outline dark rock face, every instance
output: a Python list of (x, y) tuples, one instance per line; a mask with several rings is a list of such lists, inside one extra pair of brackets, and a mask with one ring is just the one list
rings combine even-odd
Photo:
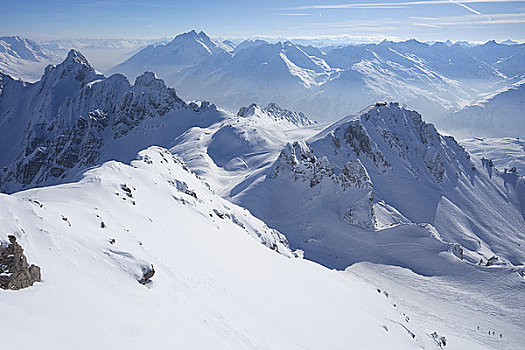
[(40, 282), (41, 278), (40, 267), (28, 264), (27, 259), (23, 253), (23, 249), (16, 241), (16, 237), (12, 235), (8, 236), (10, 242), (7, 246), (3, 245), (0, 245), (0, 288), (12, 290), (17, 290), (31, 286), (36, 282)]
[(153, 265), (149, 265), (151, 266), (144, 266), (142, 269), (143, 276), (138, 280), (139, 283), (144, 285), (148, 283), (155, 273), (155, 271)]
[[(15, 164), (7, 173), (7, 178), (12, 179), (23, 186), (46, 181), (50, 176), (58, 178), (77, 165), (86, 167), (95, 164), (98, 159), (103, 142), (103, 129), (109, 125), (105, 114), (98, 109), (89, 113), (88, 117), (78, 117), (76, 124), (72, 129), (55, 137), (40, 138), (34, 135), (45, 134), (46, 125), (41, 125), (27, 134), (30, 141), (26, 148), (24, 157), (20, 157), (20, 161)], [(47, 129), (59, 129), (58, 122), (54, 121)]]

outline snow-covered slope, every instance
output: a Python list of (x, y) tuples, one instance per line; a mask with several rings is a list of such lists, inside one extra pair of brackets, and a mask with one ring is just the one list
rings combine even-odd
[(499, 169), (502, 172), (515, 168), (519, 175), (525, 175), (525, 140), (517, 138), (510, 138), (473, 138), (460, 140), (460, 143), (467, 149), (469, 153), (480, 158), (490, 159), (495, 167)]
[(525, 134), (525, 78), (521, 76), (521, 79), (509, 87), (505, 87), (493, 93), (484, 96), (473, 103), (447, 117), (442, 124), (442, 127), (449, 132), (463, 137), (482, 136), (500, 137), (509, 136), (518, 137)]
[(238, 113), (208, 127), (195, 127), (190, 129), (175, 140), (175, 146), (169, 150), (184, 158), (191, 168), (204, 177), (218, 190), (221, 195), (228, 197), (234, 192), (238, 192), (251, 181), (258, 178), (258, 174), (272, 164), (278, 154), (287, 143), (314, 135), (324, 127), (312, 121), (302, 114), (284, 109), (273, 103), (264, 108), (254, 104), (240, 109)]
[(525, 72), (521, 63), (525, 58), (525, 45), (503, 45), (490, 42), (486, 44), (469, 47), (456, 44), (435, 43), (431, 45), (413, 40), (402, 42), (385, 41), (379, 44), (353, 45), (320, 49), (312, 46), (304, 46), (289, 42), (270, 43), (260, 40), (242, 42), (232, 51), (211, 40), (205, 34), (192, 31), (178, 36), (171, 44), (148, 48), (111, 70), (133, 77), (144, 70), (152, 70), (165, 80), (169, 86), (175, 86), (185, 99), (210, 99), (220, 106), (233, 111), (252, 103), (263, 105), (274, 102), (305, 113), (316, 120), (331, 121), (352, 111), (358, 112), (365, 105), (381, 101), (398, 101), (420, 111), (437, 123), (444, 115), (464, 106), (481, 94), (494, 93), (495, 84), (508, 85), (512, 78)]
[(42, 47), (34, 41), (16, 36), (10, 37), (0, 37), (0, 73), (7, 74), (15, 78), (27, 81), (36, 81), (41, 77), (45, 67), (50, 64), (59, 62), (59, 57)]
[[(519, 187), (509, 186), (506, 174), (500, 174), (469, 155), (453, 138), (440, 136), (433, 126), (422, 121), (419, 113), (400, 108), (397, 104), (371, 106), (358, 115), (348, 117), (329, 127), (307, 142), (301, 141), (287, 146), (262, 181), (256, 182), (234, 198), (270, 224), (288, 234), (291, 242), (297, 248), (305, 249), (306, 255), (329, 266), (346, 267), (356, 260), (356, 252), (346, 252), (347, 246), (331, 247), (350, 230), (361, 232), (412, 222), (433, 224), (445, 241), (463, 246), (465, 257), (474, 264), (495, 254), (505, 255), (510, 264), (520, 265), (525, 261), (525, 253), (515, 248), (522, 238), (518, 233), (525, 232), (524, 209), (517, 203), (512, 203)], [(330, 218), (332, 228), (324, 228), (324, 223), (318, 217)], [(515, 234), (508, 236), (509, 226)], [(409, 255), (397, 259), (412, 259)], [(273, 202), (280, 203), (279, 206), (267, 204)], [(323, 216), (318, 210), (327, 211)], [(331, 254), (326, 255), (327, 245)]]
[[(139, 347), (201, 349), (345, 349), (349, 347), (363, 349), (438, 349), (437, 343), (382, 292), (378, 293), (375, 287), (345, 273), (329, 270), (311, 262), (295, 258), (281, 235), (250, 215), (248, 211), (219, 198), (175, 157), (164, 149), (152, 147), (140, 153), (131, 166), (115, 162), (109, 162), (86, 173), (81, 182), (71, 184), (30, 190), (10, 195), (0, 195), (0, 231), (14, 234), (29, 260), (41, 267), (42, 282), (21, 291), (0, 291), (1, 327), (4, 334), (2, 344), (10, 348), (65, 348), (88, 349), (99, 348), (126, 349)], [(155, 272), (145, 286), (137, 282), (152, 266)]]
[[(399, 293), (399, 301), (408, 306), (409, 294), (420, 301), (411, 309), (427, 331), (439, 327), (454, 340), (452, 348), (478, 348), (469, 342), (480, 342), (490, 348), (516, 348), (525, 340), (519, 328), (525, 317), (520, 310), (524, 305), (513, 296), (525, 294), (524, 266), (525, 224), (524, 179), (513, 173), (502, 173), (477, 157), (472, 158), (452, 137), (441, 136), (432, 125), (423, 122), (419, 113), (401, 108), (398, 104), (377, 104), (356, 115), (345, 118), (305, 141), (300, 134), (278, 154), (274, 148), (266, 148), (265, 161), (253, 168), (247, 161), (232, 181), (229, 166), (216, 161), (211, 141), (220, 133), (216, 129), (194, 130), (181, 136), (172, 151), (181, 153), (191, 167), (209, 181), (222, 186), (221, 194), (246, 207), (270, 226), (278, 229), (286, 235), (292, 248), (303, 250), (306, 258), (319, 262), (328, 267), (343, 269), (350, 265), (349, 271)], [(487, 337), (482, 334), (495, 323), (500, 331), (505, 333), (505, 343), (498, 337)], [(233, 155), (248, 147), (250, 138), (244, 138), (246, 142), (225, 153)], [(436, 309), (423, 301), (426, 292), (434, 296)], [(393, 272), (391, 276), (379, 273), (384, 265)], [(235, 145), (231, 136), (220, 144)], [(416, 288), (417, 292), (407, 292), (407, 287)], [(456, 303), (463, 311), (457, 315)], [(488, 309), (492, 316), (484, 315)]]
[(0, 184), (2, 189), (9, 192), (38, 185), (64, 182), (77, 178), (84, 169), (110, 159), (129, 161), (139, 150), (151, 145), (169, 146), (176, 137), (192, 126), (208, 126), (223, 119), (225, 114), (208, 103), (186, 103), (152, 73), (147, 72), (138, 77), (132, 87), (123, 75), (114, 75), (107, 78), (95, 72), (81, 53), (72, 49), (63, 63), (47, 68), (41, 80), (31, 85), (13, 80), (8, 76), (0, 75), (0, 127), (2, 134), (0, 141)]

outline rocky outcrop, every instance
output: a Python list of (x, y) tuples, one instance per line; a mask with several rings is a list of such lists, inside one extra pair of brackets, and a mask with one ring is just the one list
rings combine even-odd
[(390, 167), (390, 165), (381, 151), (379, 151), (361, 123), (356, 122), (356, 123), (351, 124), (347, 127), (343, 137), (346, 142), (353, 150), (357, 157), (364, 156), (368, 157), (376, 166), (384, 172)]
[(284, 173), (289, 173), (294, 181), (298, 181), (308, 182), (310, 187), (314, 187), (323, 181), (323, 179), (327, 179), (336, 184), (340, 185), (343, 191), (345, 191), (351, 188), (371, 190), (373, 186), (371, 181), (365, 168), (359, 159), (350, 159), (337, 174), (335, 168), (329, 161), (326, 156), (319, 158), (315, 156), (314, 152), (308, 143), (304, 141), (297, 141), (292, 144), (287, 144), (279, 156), (273, 167), (270, 177), (275, 178)]
[[(335, 188), (335, 192), (348, 193), (348, 206), (342, 216), (342, 220), (369, 230), (375, 229), (376, 220), (373, 205), (373, 185), (366, 169), (359, 159), (351, 159), (340, 169), (336, 169), (325, 156), (317, 158), (309, 144), (304, 141), (297, 141), (292, 144), (288, 144), (282, 151), (269, 174), (269, 178), (284, 177), (296, 182), (300, 181), (308, 184), (310, 188), (318, 187), (322, 183)], [(355, 197), (356, 192), (362, 194)]]
[(270, 103), (264, 109), (256, 104), (252, 104), (246, 107), (241, 107), (237, 115), (240, 117), (247, 118), (251, 117), (255, 115), (262, 117), (266, 117), (271, 119), (275, 121), (286, 121), (298, 126), (304, 126), (313, 125), (318, 123), (307, 118), (303, 113), (299, 112), (292, 111), (281, 107), (274, 103)]
[(153, 276), (155, 273), (155, 271), (153, 265), (148, 265), (150, 266), (143, 266), (142, 271), (142, 276), (138, 281), (139, 283), (144, 285), (150, 282), (150, 280)]
[(4, 289), (15, 290), (26, 288), (41, 280), (40, 267), (33, 265), (29, 265), (23, 249), (16, 241), (16, 237), (12, 235), (8, 235), (9, 243), (0, 245), (0, 288)]

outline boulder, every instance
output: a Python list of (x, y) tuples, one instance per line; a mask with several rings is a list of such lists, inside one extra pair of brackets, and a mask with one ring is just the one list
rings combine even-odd
[(9, 235), (9, 244), (0, 244), (0, 288), (12, 290), (17, 290), (31, 286), (36, 282), (40, 282), (41, 278), (40, 267), (33, 265), (29, 265), (26, 257), (23, 253), (23, 249), (16, 241), (16, 237), (12, 235)]

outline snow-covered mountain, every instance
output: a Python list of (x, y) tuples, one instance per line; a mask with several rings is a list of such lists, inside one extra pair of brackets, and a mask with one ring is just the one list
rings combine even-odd
[(398, 307), (392, 305), (387, 292), (378, 293), (375, 287), (347, 274), (330, 270), (295, 256), (288, 248), (285, 238), (243, 209), (218, 197), (177, 158), (159, 147), (151, 147), (139, 153), (139, 159), (128, 165), (112, 161), (89, 171), (79, 183), (30, 190), (10, 195), (0, 195), (0, 229), (14, 235), (29, 259), (41, 268), (42, 282), (20, 291), (0, 291), (3, 320), (0, 324), (9, 337), (4, 337), (3, 344), (13, 348), (69, 348), (86, 349), (101, 348), (122, 349), (139, 347), (205, 349), (244, 349), (248, 348), (301, 349), (343, 348), (350, 344), (360, 348), (439, 349), (437, 343)]
[(214, 41), (203, 32), (198, 33), (193, 31), (176, 36), (171, 42), (154, 44), (148, 46), (131, 57), (127, 60), (112, 68), (108, 72), (108, 74), (121, 73), (132, 79), (146, 71), (153, 71), (165, 80), (169, 79), (172, 75), (187, 67), (196, 65), (208, 57), (215, 56), (219, 59), (224, 56), (228, 56), (232, 48), (224, 43)]
[(525, 134), (525, 78), (523, 77), (515, 83), (490, 94), (482, 96), (480, 99), (447, 117), (442, 123), (442, 127), (449, 132), (463, 137), (482, 136), (494, 136), (498, 137), (511, 136), (518, 137)]
[[(0, 226), (4, 232), (14, 233), (29, 261), (41, 267), (43, 282), (10, 296), (2, 306), (15, 322), (2, 328), (19, 333), (21, 322), (51, 344), (64, 343), (64, 328), (68, 344), (76, 346), (77, 325), (94, 336), (80, 345), (90, 348), (107, 345), (126, 348), (128, 344), (171, 344), (166, 325), (182, 334), (174, 345), (221, 348), (348, 348), (429, 348), (446, 339), (448, 349), (519, 348), (525, 340), (522, 330), (525, 286), (525, 181), (518, 171), (502, 171), (488, 155), (472, 156), (451, 137), (443, 136), (417, 113), (394, 103), (376, 103), (331, 125), (321, 125), (281, 104), (247, 104), (234, 115), (206, 102), (186, 102), (152, 72), (139, 73), (132, 85), (121, 73), (106, 77), (97, 72), (80, 52), (71, 50), (64, 62), (47, 68), (41, 80), (30, 84), (0, 74), (0, 186), (6, 192), (53, 184), (63, 185), (0, 195)], [(270, 95), (299, 86), (302, 92), (330, 86), (343, 74), (357, 74), (356, 66), (332, 68), (328, 51), (286, 43), (247, 42), (236, 46), (210, 39), (203, 33), (190, 32), (161, 47), (182, 82), (196, 72), (225, 64), (233, 75), (224, 75), (222, 69), (211, 75), (232, 83), (221, 87), (224, 95), (242, 100), (233, 87), (261, 87), (264, 80)], [(382, 56), (371, 53), (372, 72), (394, 69), (413, 86), (450, 86), (467, 92), (475, 89), (424, 70), (432, 65), (408, 55), (405, 62), (411, 73), (400, 67), (403, 47), (426, 52), (428, 45), (410, 41), (395, 47), (385, 41)], [(87, 315), (109, 314), (108, 324), (118, 324), (124, 338), (95, 336), (109, 326)], [(499, 88), (513, 79), (493, 71), (490, 64), (479, 64), (480, 79), (493, 79)], [(30, 305), (36, 316), (29, 324), (15, 312)], [(17, 346), (31, 348), (32, 337), (16, 337)], [(56, 316), (43, 329), (35, 319), (49, 317), (51, 309)], [(417, 70), (429, 76), (425, 81), (415, 78)], [(341, 273), (295, 257), (305, 257)]]
[(264, 108), (254, 104), (241, 108), (237, 114), (207, 127), (195, 127), (188, 130), (175, 140), (175, 146), (170, 150), (185, 159), (199, 175), (204, 176), (221, 195), (229, 198), (233, 193), (239, 191), (274, 161), (276, 156), (288, 142), (312, 136), (321, 130), (323, 126), (309, 120), (303, 114), (284, 109), (272, 102)]
[[(243, 182), (231, 184), (224, 193), (276, 227), (284, 224), (283, 232), (299, 230), (301, 236), (290, 235), (290, 240), (297, 248), (306, 249), (305, 243), (320, 227), (298, 230), (312, 218), (317, 225), (324, 225), (316, 218), (335, 216), (344, 228), (333, 227), (336, 232), (344, 232), (353, 227), (358, 231), (376, 230), (402, 223), (428, 223), (434, 225), (445, 240), (461, 244), (471, 256), (470, 260), (477, 263), (481, 259), (486, 260), (496, 253), (507, 254), (510, 264), (519, 264), (525, 257), (513, 249), (515, 243), (507, 235), (507, 227), (521, 228), (525, 225), (518, 195), (519, 185), (503, 188), (510, 179), (477, 158), (473, 159), (452, 137), (441, 136), (431, 124), (425, 123), (417, 112), (407, 110), (396, 104), (377, 104), (354, 116), (350, 116), (328, 127), (306, 141), (291, 142), (279, 152), (275, 152), (280, 142), (269, 143), (257, 118), (242, 119), (244, 107), (235, 121), (228, 120), (208, 128), (193, 128), (179, 137), (172, 151), (182, 156), (201, 175), (213, 182), (213, 178), (241, 169), (255, 171), (249, 176), (238, 176)], [(350, 265), (348, 261), (332, 252), (330, 257), (325, 256), (320, 248), (309, 248), (313, 260), (320, 260), (327, 265)], [(258, 151), (268, 156), (252, 167), (250, 157)], [(296, 139), (314, 134), (320, 127), (312, 127), (294, 135)], [(288, 213), (298, 211), (294, 216), (298, 222), (291, 221)], [(329, 211), (326, 215), (318, 214), (321, 207)], [(486, 238), (476, 238), (476, 244), (471, 240), (479, 234)], [(495, 205), (506, 210), (494, 211)], [(325, 205), (327, 201), (333, 201), (332, 206)], [(297, 197), (306, 199), (297, 203)], [(502, 198), (501, 190), (508, 194)], [(277, 206), (268, 203), (281, 203)]]
[(177, 36), (170, 44), (149, 47), (110, 71), (122, 73), (132, 78), (144, 70), (152, 70), (167, 81), (167, 85), (175, 87), (185, 99), (208, 99), (229, 110), (236, 110), (253, 102), (263, 105), (273, 102), (301, 111), (318, 120), (332, 120), (351, 111), (358, 111), (364, 105), (386, 100), (395, 100), (421, 111), (429, 118), (438, 122), (445, 114), (467, 105), (479, 95), (493, 92), (495, 84), (504, 83), (516, 76), (524, 73), (522, 64), (525, 59), (525, 45), (506, 45), (493, 42), (469, 47), (457, 43), (450, 45), (439, 42), (430, 45), (413, 40), (402, 42), (383, 41), (379, 44), (351, 45), (339, 47), (328, 47), (323, 49), (286, 42), (271, 43), (261, 40), (249, 40), (241, 43), (232, 50), (222, 47), (222, 43), (211, 40), (206, 34), (193, 31)]
[(162, 80), (157, 79), (153, 73), (147, 72), (138, 77), (132, 86), (123, 75), (114, 75), (108, 78), (96, 73), (81, 53), (72, 49), (63, 63), (47, 68), (41, 80), (33, 84), (17, 81), (5, 75), (0, 75), (0, 127), (3, 131), (0, 146), (3, 151), (0, 155), (0, 182), (2, 190), (10, 192), (38, 185), (64, 182), (78, 177), (84, 169), (110, 159), (129, 161), (140, 150), (153, 144), (167, 146), (182, 132), (193, 126), (206, 126), (224, 119), (224, 114), (208, 103), (186, 103), (178, 97), (173, 89), (167, 88)]
[[(277, 228), (286, 235), (292, 248), (303, 250), (306, 258), (319, 262), (328, 267), (343, 269), (351, 265), (348, 272), (396, 290), (403, 295), (399, 302), (410, 303), (410, 295), (422, 302), (412, 311), (428, 330), (447, 319), (453, 327), (445, 327), (447, 334), (459, 342), (480, 337), (486, 346), (499, 348), (498, 339), (483, 336), (479, 330), (498, 323), (510, 340), (505, 346), (516, 348), (524, 340), (518, 329), (524, 315), (517, 310), (513, 295), (524, 293), (523, 267), (524, 263), (525, 225), (524, 178), (512, 172), (504, 172), (492, 166), (489, 160), (471, 156), (451, 137), (440, 136), (432, 124), (425, 123), (417, 112), (404, 109), (397, 104), (377, 104), (354, 116), (349, 116), (314, 135), (316, 127), (278, 137), (298, 140), (277, 151), (278, 142), (272, 145), (257, 140), (248, 133), (253, 125), (239, 118), (240, 122), (193, 129), (178, 138), (172, 151), (181, 155), (195, 171), (217, 188), (222, 188), (222, 195), (247, 208), (271, 227)], [(450, 290), (454, 291), (462, 312), (450, 307)], [(427, 292), (435, 297), (435, 304), (424, 304)], [(380, 274), (382, 266), (388, 266), (391, 275)], [(491, 310), (492, 316), (488, 317), (481, 310)], [(421, 287), (414, 292), (405, 286)], [(253, 144), (262, 153), (262, 157), (254, 151)], [(433, 320), (428, 314), (438, 315)], [(463, 282), (470, 275), (468, 283)]]
[(57, 63), (60, 58), (50, 51), (42, 47), (34, 41), (16, 36), (0, 37), (0, 73), (7, 74), (15, 78), (27, 81), (36, 81), (41, 77), (45, 67), (50, 64)]

